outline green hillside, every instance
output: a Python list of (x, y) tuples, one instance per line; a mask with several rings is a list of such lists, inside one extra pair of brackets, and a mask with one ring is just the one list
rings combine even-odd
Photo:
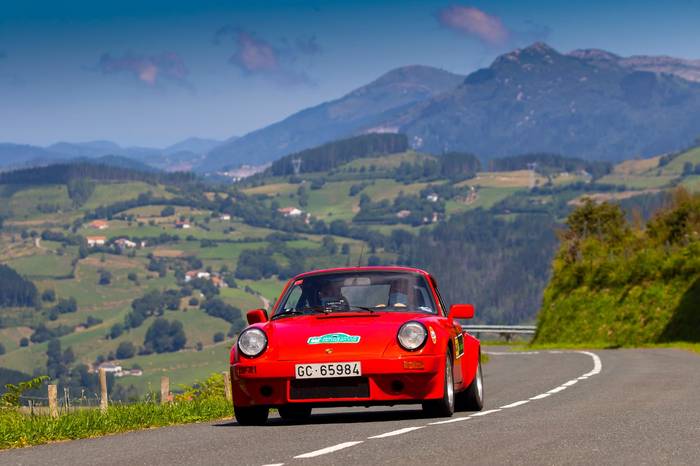
[[(667, 166), (695, 159), (692, 150), (668, 160), (661, 157), (617, 165), (607, 177), (625, 176), (663, 187), (655, 190), (626, 185), (624, 178), (612, 182), (594, 181), (577, 167), (578, 161), (539, 153), (504, 161), (497, 172), (480, 171), (478, 159), (469, 154), (453, 153), (438, 157), (411, 151), (349, 159), (329, 170), (288, 176), (257, 175), (236, 184), (210, 185), (187, 175), (136, 172), (129, 169), (62, 166), (57, 172), (43, 168), (4, 173), (0, 180), (0, 261), (33, 283), (39, 297), (25, 307), (0, 307), (0, 366), (28, 373), (46, 373), (50, 341), (59, 341), (61, 353), (57, 378), (74, 388), (82, 366), (91, 371), (99, 362), (112, 359), (126, 368), (141, 367), (144, 375), (119, 378), (116, 385), (126, 388), (133, 385), (142, 395), (164, 373), (172, 374), (173, 384), (189, 384), (209, 372), (225, 368), (225, 353), (243, 324), (245, 310), (270, 305), (278, 296), (287, 278), (305, 270), (358, 264), (398, 264), (422, 267), (434, 273), (448, 302), (474, 302), (477, 307), (477, 323), (516, 323), (533, 322), (549, 277), (549, 265), (556, 248), (554, 230), (586, 195), (599, 200), (619, 200), (628, 213), (637, 210), (644, 219), (664, 201), (664, 190), (678, 184), (693, 188), (697, 174), (662, 172), (661, 159)], [(158, 317), (181, 324), (187, 342), (175, 352), (151, 353), (145, 338), (148, 330)], [(136, 326), (131, 324), (138, 301), (156, 291), (158, 305), (146, 311)], [(522, 170), (522, 161), (540, 160), (547, 170)], [(208, 278), (187, 282), (187, 271), (209, 273)], [(90, 237), (105, 237), (106, 245), (88, 246)], [(136, 247), (119, 247), (116, 240), (126, 240)], [(217, 289), (210, 277), (227, 286)]]
[(561, 235), (562, 242), (553, 264), (552, 278), (544, 294), (544, 301), (538, 317), (538, 328), (534, 343), (590, 343), (616, 346), (678, 341), (700, 342), (700, 194), (691, 195), (680, 188), (674, 195), (672, 204), (661, 210), (645, 225), (634, 225), (626, 220), (621, 209), (611, 204), (595, 204), (589, 200), (568, 217), (567, 228)]

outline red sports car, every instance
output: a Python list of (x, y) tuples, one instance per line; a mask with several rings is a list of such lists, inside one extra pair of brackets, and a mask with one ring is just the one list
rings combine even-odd
[(439, 293), (435, 279), (428, 273), (419, 269), (398, 267), (358, 267), (316, 271), (301, 274), (289, 281), (269, 317), (264, 310), (254, 310), (247, 313), (249, 325), (241, 334), (231, 351), (230, 364), (234, 410), (240, 425), (257, 425), (266, 423), (270, 408), (277, 408), (282, 419), (301, 420), (309, 416), (313, 407), (386, 405), (420, 403), (429, 416), (450, 417), (456, 409), (481, 410), (483, 402), (483, 387), (479, 341), (462, 330), (456, 319), (473, 318), (473, 305), (456, 304), (447, 309)]

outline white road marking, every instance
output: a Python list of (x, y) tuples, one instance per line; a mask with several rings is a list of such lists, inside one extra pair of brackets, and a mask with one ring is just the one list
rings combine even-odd
[[(540, 400), (562, 391), (575, 384), (579, 381), (600, 373), (602, 369), (602, 363), (600, 357), (593, 353), (585, 351), (576, 351), (577, 353), (589, 355), (594, 360), (594, 368), (590, 371), (574, 379), (572, 379), (549, 391), (532, 397), (526, 400), (517, 401), (503, 406), (501, 408), (478, 412), (469, 416), (457, 417), (441, 421), (431, 422), (422, 426), (408, 427), (369, 437), (367, 439), (380, 439), (399, 435), (417, 430), (433, 425), (438, 425), (447, 424), (465, 421), (473, 417), (480, 417), (506, 409), (523, 405), (532, 400)], [(295, 456), (296, 459), (312, 458), (354, 446), (363, 443), (363, 441), (352, 441), (343, 443), (311, 452)], [(538, 350), (530, 352), (486, 352), (486, 354), (495, 355), (519, 355), (539, 354)], [(276, 463), (263, 466), (283, 466), (285, 463)], [(550, 354), (554, 354), (565, 353), (559, 351), (549, 351)]]
[(346, 442), (329, 447), (303, 454), (295, 456), (293, 457), (296, 459), (312, 458), (337, 451), (357, 445), (363, 443), (363, 441), (354, 441), (350, 442)]
[(600, 357), (594, 353), (591, 352), (581, 351), (579, 353), (588, 355), (593, 358), (594, 362), (594, 369), (589, 372), (585, 374), (582, 375), (584, 376), (590, 376), (595, 375), (600, 373), (602, 368), (602, 363)]
[(476, 417), (483, 416), (500, 411), (501, 411), (500, 407), (499, 409), (495, 409), (484, 411), (478, 412), (470, 416), (472, 417)]
[(446, 420), (433, 422), (432, 422), (427, 425), (437, 425), (446, 424), (464, 421), (470, 419), (470, 415), (465, 417), (457, 417)]
[(529, 402), (531, 400), (527, 399), (529, 400), (523, 400), (519, 401), (506, 405), (500, 407), (500, 409), (506, 409), (515, 407), (523, 405)]
[(410, 427), (404, 428), (378, 435), (368, 437), (368, 439), (378, 439), (395, 436), (421, 429), (426, 426), (418, 426), (416, 427)]

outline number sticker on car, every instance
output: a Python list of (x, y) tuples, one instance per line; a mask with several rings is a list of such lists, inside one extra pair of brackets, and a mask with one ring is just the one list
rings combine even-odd
[(334, 363), (306, 364), (299, 364), (295, 365), (295, 378), (300, 379), (326, 378), (343, 377), (354, 377), (361, 376), (361, 366), (360, 362), (338, 362)]

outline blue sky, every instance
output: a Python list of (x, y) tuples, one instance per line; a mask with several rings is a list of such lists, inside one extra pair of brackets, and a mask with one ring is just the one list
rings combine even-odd
[(58, 141), (111, 140), (124, 145), (164, 146), (190, 136), (221, 138), (240, 135), (276, 121), (300, 109), (336, 98), (393, 68), (410, 64), (429, 65), (464, 74), (489, 64), (498, 54), (542, 39), (562, 52), (580, 48), (602, 48), (622, 55), (645, 54), (700, 58), (697, 24), (700, 17), (700, 0), (659, 1), (486, 1), (464, 2), (438, 1), (300, 1), (142, 0), (98, 1), (24, 0), (0, 7), (0, 140), (44, 145)]

